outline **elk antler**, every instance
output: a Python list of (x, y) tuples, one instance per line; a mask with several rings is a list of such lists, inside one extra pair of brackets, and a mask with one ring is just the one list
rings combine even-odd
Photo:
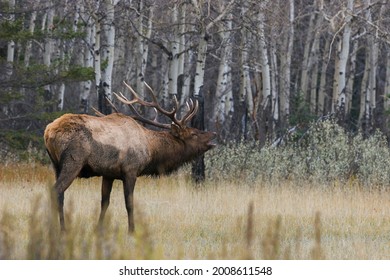
[(176, 114), (179, 107), (179, 103), (175, 95), (174, 98), (174, 108), (170, 111), (164, 109), (159, 105), (156, 97), (151, 87), (145, 82), (145, 85), (149, 91), (153, 101), (150, 102), (142, 100), (132, 87), (125, 82), (124, 81), (125, 86), (129, 89), (132, 94), (134, 98), (132, 100), (128, 100), (124, 95), (120, 93), (120, 97), (118, 94), (114, 93), (117, 98), (123, 103), (128, 105), (132, 112), (136, 115), (135, 119), (143, 122), (149, 124), (162, 128), (169, 128), (172, 126), (169, 124), (163, 124), (156, 121), (157, 115), (156, 113), (156, 119), (152, 120), (147, 119), (140, 115), (133, 105), (137, 103), (144, 106), (153, 108), (157, 112), (155, 113), (159, 112), (166, 116), (175, 124), (182, 128), (186, 126), (186, 123), (192, 119), (197, 112), (198, 108), (198, 101), (195, 101), (195, 104), (190, 98), (190, 101), (186, 103), (188, 110), (188, 112), (183, 116), (181, 120), (177, 118)]
[(188, 112), (186, 114), (182, 119), (180, 122), (184, 125), (194, 117), (198, 110), (199, 104), (198, 105), (198, 100), (195, 100), (195, 105), (192, 99), (189, 99), (189, 102), (186, 102), (187, 108), (188, 108)]
[[(119, 111), (109, 98), (106, 95), (105, 98), (106, 101), (116, 113), (119, 113)], [(92, 107), (92, 109), (95, 113), (95, 115), (99, 117), (102, 117), (107, 116), (94, 107)]]

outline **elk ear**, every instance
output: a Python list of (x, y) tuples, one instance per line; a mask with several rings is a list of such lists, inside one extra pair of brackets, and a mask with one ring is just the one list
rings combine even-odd
[(172, 123), (171, 126), (171, 131), (172, 135), (176, 137), (180, 137), (181, 133), (181, 130), (180, 126), (174, 123)]

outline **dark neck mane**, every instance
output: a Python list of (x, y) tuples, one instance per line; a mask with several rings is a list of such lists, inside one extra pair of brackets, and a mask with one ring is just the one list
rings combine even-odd
[(165, 174), (169, 174), (175, 171), (184, 164), (192, 160), (197, 156), (189, 150), (190, 149), (186, 146), (185, 142), (173, 136), (170, 132), (164, 131), (160, 132), (156, 132), (153, 139), (155, 145), (151, 145), (151, 160), (141, 173), (140, 175), (149, 175), (156, 176)]

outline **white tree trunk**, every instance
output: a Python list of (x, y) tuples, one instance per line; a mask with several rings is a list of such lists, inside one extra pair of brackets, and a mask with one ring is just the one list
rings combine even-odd
[(231, 70), (229, 64), (225, 59), (226, 56), (225, 51), (221, 57), (221, 61), (219, 65), (216, 94), (216, 105), (213, 114), (213, 122), (223, 123), (225, 121), (226, 107), (227, 98), (229, 94), (227, 92), (231, 90), (230, 79), (230, 72)]
[[(273, 133), (275, 132), (276, 124), (278, 123), (279, 119), (279, 100), (278, 87), (277, 89), (278, 84), (276, 81), (279, 74), (277, 54), (277, 49), (276, 44), (277, 44), (275, 40), (277, 31), (276, 33), (273, 27), (271, 33), (270, 58), (271, 63), (270, 64), (272, 71), (270, 71), (271, 77), (271, 84), (272, 106), (271, 110), (272, 116), (272, 128)], [(273, 139), (274, 135), (272, 135)]]
[[(368, 34), (367, 40), (365, 68), (361, 91), (362, 95), (361, 102), (361, 111), (359, 117), (361, 123), (364, 114), (365, 123), (369, 126), (371, 124), (372, 116), (373, 112), (376, 107), (376, 75), (378, 59), (378, 44), (374, 35), (375, 34)], [(366, 7), (365, 14), (365, 18), (367, 22), (371, 22), (371, 12), (369, 8), (371, 5), (371, 0), (364, 0), (364, 6)], [(363, 97), (365, 98), (363, 103)]]
[[(148, 40), (151, 36), (152, 31), (153, 19), (155, 5), (152, 4), (149, 8), (149, 13), (147, 16), (145, 9), (145, 4), (144, 0), (139, 0), (139, 13), (138, 24), (137, 28), (139, 33), (137, 37), (137, 46), (138, 50), (137, 57), (137, 82), (136, 84), (137, 88), (137, 92), (142, 98), (144, 95), (144, 90), (145, 74), (148, 58), (149, 44)], [(144, 22), (146, 18), (146, 23)]]
[(288, 123), (290, 112), (290, 105), (291, 71), (291, 58), (293, 55), (294, 29), (294, 21), (295, 17), (294, 0), (289, 0), (289, 15), (288, 36), (285, 37), (284, 45), (285, 53), (281, 55), (282, 78), (280, 82), (281, 87), (280, 98), (280, 110), (282, 118)]
[(310, 97), (310, 102), (309, 106), (311, 113), (315, 114), (318, 110), (317, 103), (318, 89), (317, 91), (318, 86), (318, 82), (320, 54), (320, 47), (321, 33), (320, 31), (323, 25), (324, 18), (322, 13), (323, 9), (321, 1), (317, 1), (318, 14), (317, 19), (315, 23), (314, 30), (315, 34), (312, 36), (313, 40), (311, 47), (310, 53), (307, 61), (308, 65), (307, 66), (308, 73), (306, 75), (308, 80), (307, 83), (308, 88), (307, 89), (307, 93)]
[(326, 72), (328, 63), (326, 63), (326, 62), (328, 58), (328, 54), (330, 50), (330, 41), (328, 37), (325, 41), (325, 46), (323, 47), (322, 62), (321, 68), (320, 71), (320, 81), (318, 95), (318, 102), (317, 111), (319, 115), (326, 114), (325, 100), (326, 94), (326, 86), (327, 82), (326, 79), (327, 74)]
[[(57, 54), (59, 56), (55, 58), (63, 62), (63, 67), (62, 65), (61, 69), (57, 69), (57, 73), (62, 70), (66, 71), (70, 68), (65, 63), (65, 54), (66, 50), (65, 42), (61, 40), (57, 40)], [(65, 89), (66, 87), (64, 82), (61, 82), (59, 86), (56, 90), (56, 106), (57, 104), (56, 110), (58, 111), (63, 111), (65, 93)]]
[[(59, 44), (62, 44), (60, 56), (61, 61), (66, 62), (63, 67), (65, 71), (68, 71), (70, 66), (66, 56), (71, 57), (74, 55), (75, 39), (74, 37), (66, 42), (65, 40), (59, 40)], [(67, 0), (65, 3), (66, 4), (64, 14), (66, 14), (70, 12), (74, 12), (73, 17), (72, 32), (76, 33), (78, 30), (78, 26), (80, 21), (81, 5), (78, 1), (75, 4), (75, 9), (68, 10), (69, 4)], [(63, 82), (61, 82), (58, 92), (57, 98), (58, 102), (57, 110), (61, 111), (63, 110), (64, 104), (66, 84)], [(81, 59), (80, 54), (75, 55)]]
[(205, 65), (206, 61), (207, 49), (208, 46), (206, 30), (202, 30), (204, 31), (200, 34), (200, 41), (197, 50), (197, 61), (195, 73), (194, 84), (194, 98), (198, 98), (202, 89), (204, 82)]
[(179, 50), (180, 40), (178, 16), (178, 3), (174, 3), (172, 10), (172, 21), (173, 25), (172, 30), (172, 38), (170, 44), (171, 56), (169, 60), (168, 83), (168, 95), (177, 95), (178, 86), (179, 66)]
[(137, 37), (137, 45), (138, 51), (136, 55), (137, 67), (137, 76), (136, 85), (137, 93), (142, 97), (140, 98), (144, 97), (144, 71), (146, 67), (146, 62), (143, 58), (147, 58), (148, 53), (147, 49), (148, 47), (147, 46), (148, 42), (145, 42), (145, 38), (143, 37), (144, 33), (144, 0), (140, 0), (138, 3), (138, 17), (139, 17), (137, 22), (138, 24), (137, 28), (139, 33)]
[(336, 37), (337, 43), (335, 47), (336, 49), (335, 51), (337, 54), (335, 58), (334, 66), (333, 81), (333, 86), (332, 99), (332, 103), (331, 107), (332, 113), (335, 113), (337, 111), (338, 111), (337, 103), (338, 99), (337, 90), (339, 81), (338, 78), (339, 80), (340, 59), (339, 55), (341, 51), (342, 45), (342, 43), (340, 39)]
[(58, 111), (62, 111), (64, 106), (65, 89), (66, 88), (65, 83), (62, 82), (60, 85), (59, 89), (58, 87), (57, 102), (57, 109)]
[[(201, 27), (199, 44), (197, 50), (197, 60), (195, 77), (194, 82), (194, 98), (198, 97), (203, 86), (204, 82), (205, 65), (206, 61), (208, 42), (209, 35), (208, 32), (215, 24), (220, 22), (223, 19), (225, 19), (227, 14), (230, 13), (235, 3), (235, 0), (232, 0), (222, 8), (218, 16), (205, 26)], [(200, 21), (202, 20), (203, 16), (201, 13), (201, 6), (203, 3), (203, 1), (198, 2), (198, 0), (192, 0), (192, 3), (195, 8), (197, 15), (197, 20)]]
[(361, 126), (363, 122), (363, 120), (369, 121), (370, 117), (370, 107), (369, 109), (370, 99), (371, 95), (369, 94), (368, 89), (369, 72), (370, 72), (369, 66), (370, 56), (370, 51), (369, 53), (367, 49), (366, 51), (365, 60), (365, 67), (361, 85), (360, 92), (361, 92), (360, 99), (359, 123), (359, 126)]
[(217, 80), (216, 97), (216, 105), (213, 114), (213, 122), (224, 123), (226, 115), (230, 111), (226, 107), (228, 102), (228, 98), (232, 95), (231, 74), (231, 69), (230, 64), (232, 56), (231, 34), (232, 24), (232, 19), (231, 15), (228, 15), (226, 21), (221, 26), (220, 34), (222, 43), (221, 58), (219, 66), (218, 76)]
[[(370, 59), (369, 64), (370, 62), (370, 71), (369, 75), (368, 94), (369, 92), (371, 96), (370, 99), (370, 104), (371, 112), (373, 113), (376, 107), (376, 102), (377, 84), (376, 79), (377, 81), (377, 71), (378, 61), (379, 47), (379, 43), (377, 39), (374, 34), (370, 34), (368, 39), (369, 43), (369, 48), (371, 52)], [(367, 5), (371, 5), (371, 1), (367, 0)], [(370, 14), (369, 19), (371, 22), (371, 16)]]
[(180, 56), (179, 57), (179, 66), (178, 75), (181, 75), (182, 79), (181, 90), (181, 96), (180, 103), (183, 104), (189, 98), (190, 92), (190, 76), (188, 72), (185, 65), (186, 59), (190, 60), (193, 55), (193, 51), (189, 50), (185, 53), (186, 47), (186, 38), (184, 34), (186, 34), (186, 26), (187, 6), (186, 2), (182, 2), (180, 9), (180, 26), (179, 33), (181, 34), (180, 38), (179, 49)]
[(347, 81), (345, 93), (346, 97), (346, 107), (345, 109), (346, 115), (349, 115), (351, 111), (352, 107), (352, 97), (353, 85), (356, 73), (356, 61), (358, 49), (358, 41), (356, 40), (352, 42), (352, 48), (350, 56), (350, 66), (349, 73)]
[[(244, 26), (244, 27), (241, 31), (242, 40), (241, 47), (241, 55), (240, 68), (241, 72), (240, 93), (240, 102), (242, 103), (246, 100), (246, 106), (249, 112), (249, 114), (253, 114), (254, 107), (252, 94), (251, 83), (250, 71), (249, 58), (249, 52), (251, 44), (251, 32), (248, 31), (248, 27)], [(244, 4), (241, 8), (241, 16), (245, 18), (248, 9)]]
[(337, 66), (339, 66), (335, 69), (336, 75), (336, 86), (334, 89), (335, 92), (334, 95), (337, 99), (337, 107), (336, 111), (342, 110), (341, 114), (345, 114), (346, 92), (345, 94), (346, 86), (346, 75), (347, 63), (350, 51), (349, 50), (350, 46), (351, 30), (352, 32), (351, 23), (352, 15), (354, 3), (354, 0), (348, 0), (348, 1), (345, 13), (344, 25), (344, 29), (342, 39), (340, 43), (341, 47), (340, 51), (338, 54), (338, 62)]
[[(39, 1), (34, 1), (33, 8), (30, 19), (29, 24), (28, 30), (30, 35), (33, 35), (35, 28), (37, 15), (37, 11), (35, 9), (36, 5), (39, 4)], [(28, 40), (26, 44), (24, 55), (24, 63), (25, 67), (28, 67), (30, 63), (30, 59), (32, 55), (32, 40)]]
[(182, 57), (185, 61), (184, 65), (183, 84), (182, 89), (181, 104), (184, 104), (185, 100), (190, 97), (191, 93), (190, 85), (191, 83), (191, 77), (189, 74), (191, 69), (191, 65), (194, 63), (195, 59), (195, 54), (193, 50), (189, 50), (186, 56)]
[(91, 11), (92, 16), (94, 21), (93, 36), (93, 40), (92, 44), (93, 48), (94, 60), (95, 79), (95, 83), (96, 95), (97, 93), (98, 95), (102, 80), (101, 61), (101, 27), (100, 18), (98, 18), (98, 13), (97, 15), (100, 5), (100, 1), (96, 1), (94, 9), (94, 11)]
[(315, 26), (316, 13), (312, 12), (310, 16), (308, 29), (306, 33), (307, 36), (305, 41), (304, 50), (304, 54), (302, 60), (302, 67), (300, 83), (300, 88), (299, 86), (300, 92), (298, 93), (302, 96), (302, 100), (305, 101), (307, 96), (308, 96), (309, 76), (309, 72), (311, 67), (312, 60), (311, 55), (311, 46), (315, 33)]
[[(81, 12), (86, 23), (85, 30), (85, 40), (86, 44), (82, 49), (82, 58), (84, 67), (93, 67), (94, 63), (93, 50), (95, 39), (95, 26), (93, 21), (89, 14), (84, 12), (83, 8), (85, 7), (81, 6)], [(82, 113), (87, 113), (89, 108), (89, 102), (92, 84), (92, 80), (87, 80), (89, 81), (84, 81), (80, 84), (82, 85), (80, 97), (80, 108)]]
[(316, 56), (316, 61), (313, 66), (310, 72), (310, 91), (309, 89), (310, 95), (310, 102), (309, 106), (311, 114), (316, 114), (317, 110), (317, 87), (318, 79), (317, 79), (319, 72), (319, 63), (318, 59), (319, 55), (319, 40), (314, 39), (313, 43), (312, 50)]
[[(53, 50), (55, 55), (54, 59), (60, 61), (62, 61), (62, 69), (57, 68), (56, 71), (57, 76), (59, 72), (59, 71), (68, 69), (68, 67), (65, 63), (65, 59), (66, 45), (64, 40), (58, 39), (57, 40), (53, 40)], [(55, 91), (56, 97), (56, 110), (58, 111), (62, 111), (63, 109), (64, 102), (65, 88), (65, 83), (61, 82), (58, 88), (56, 87)], [(63, 17), (64, 15), (69, 13), (69, 9), (68, 0), (64, 0), (64, 9), (59, 11), (59, 17)]]
[(371, 95), (370, 100), (370, 107), (373, 111), (376, 107), (376, 82), (378, 59), (378, 46), (377, 42), (372, 41), (370, 45), (372, 46), (371, 49), (372, 53), (370, 59), (370, 69), (369, 80), (368, 91)]
[[(13, 73), (14, 64), (15, 50), (15, 41), (11, 40), (7, 42), (7, 52), (6, 65), (5, 74), (6, 80), (10, 80)], [(8, 1), (9, 5), (9, 11), (10, 9), (9, 19), (12, 23), (15, 19), (15, 15), (14, 13), (15, 5), (15, 0), (10, 0)], [(5, 115), (9, 114), (10, 110), (9, 106), (1, 105), (0, 107), (2, 111)], [(9, 92), (11, 92), (11, 88), (10, 87)]]
[(258, 19), (259, 21), (259, 47), (262, 69), (263, 85), (262, 83), (263, 93), (263, 102), (262, 107), (265, 108), (268, 106), (268, 102), (270, 101), (272, 92), (271, 91), (271, 81), (270, 66), (268, 56), (268, 51), (267, 42), (265, 34), (265, 20), (264, 7), (267, 5), (268, 1), (263, 1), (261, 10), (260, 10)]
[[(15, 52), (15, 43), (13, 40), (9, 40), (7, 44), (7, 64), (6, 75), (8, 80), (12, 75), (13, 73), (13, 67)], [(9, 8), (11, 12), (9, 16), (9, 19), (12, 23), (15, 19), (15, 15), (13, 11), (14, 11), (15, 7), (15, 0), (9, 0)]]
[(384, 101), (384, 107), (386, 111), (389, 111), (390, 109), (390, 52), (387, 52), (386, 57), (386, 76), (385, 80)]
[[(50, 34), (52, 33), (53, 24), (54, 16), (54, 10), (52, 6), (52, 1), (48, 1), (47, 6), (46, 19), (47, 20), (42, 22), (43, 29), (44, 27), (49, 35), (49, 36), (46, 37), (44, 45), (43, 62), (44, 65), (48, 68), (50, 68), (51, 64), (52, 48), (53, 43), (53, 39), (50, 38)], [(51, 95), (51, 86), (49, 85), (45, 85), (44, 88), (47, 94)], [(46, 22), (46, 26), (43, 25)]]
[(115, 53), (114, 54), (115, 48), (115, 22), (114, 24), (115, 16), (115, 7), (119, 0), (105, 0), (105, 26), (104, 30), (106, 41), (106, 47), (103, 52), (104, 61), (107, 61), (107, 66), (103, 69), (102, 76), (102, 83), (104, 91), (105, 98), (112, 99), (112, 76), (114, 63)]

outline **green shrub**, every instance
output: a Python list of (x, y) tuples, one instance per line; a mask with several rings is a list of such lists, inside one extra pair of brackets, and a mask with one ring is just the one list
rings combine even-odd
[(221, 146), (206, 154), (206, 163), (208, 167), (208, 176), (213, 180), (225, 179), (242, 182), (251, 182), (258, 179), (273, 182), (284, 180), (311, 181), (322, 183), (339, 181), (344, 182), (354, 178), (358, 179), (365, 186), (387, 186), (390, 181), (390, 173), (386, 170), (390, 164), (390, 154), (386, 139), (379, 131), (365, 140), (360, 133), (354, 136), (349, 134), (332, 119), (312, 124), (309, 130), (299, 138), (278, 147), (268, 144), (262, 147), (255, 143), (250, 143), (242, 141)]
[(390, 154), (386, 137), (378, 131), (374, 135), (364, 141), (361, 135), (356, 136), (353, 142), (354, 160), (353, 165), (357, 170), (356, 175), (359, 180), (367, 186), (380, 185), (384, 186), (389, 184), (390, 180), (390, 173), (388, 169), (390, 165)]

